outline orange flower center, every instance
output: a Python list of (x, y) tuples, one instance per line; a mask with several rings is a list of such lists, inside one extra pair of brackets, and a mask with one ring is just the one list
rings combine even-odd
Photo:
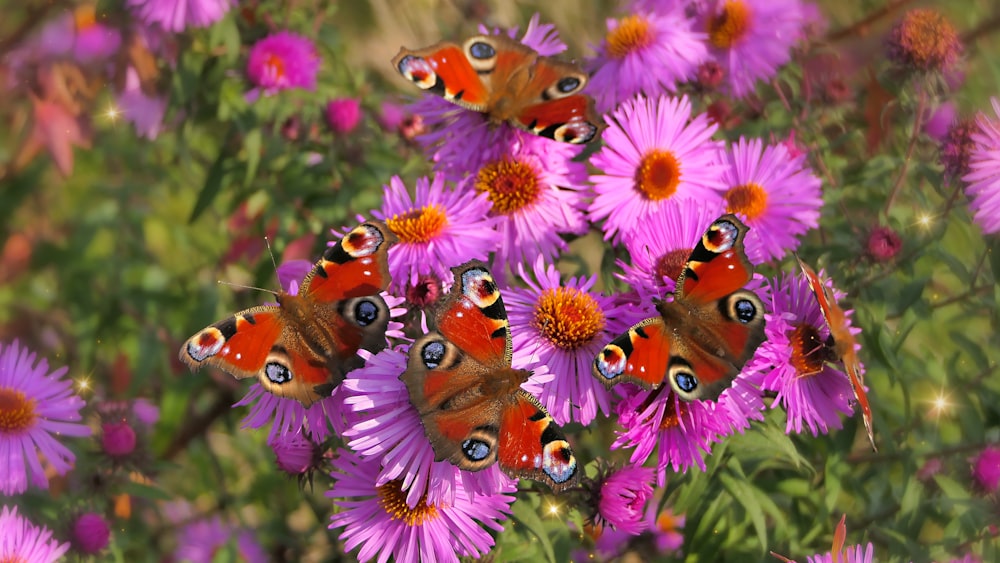
[(680, 163), (671, 151), (654, 150), (644, 155), (635, 174), (635, 188), (651, 200), (656, 201), (669, 198), (675, 193), (681, 178)]
[(548, 340), (561, 349), (574, 350), (590, 342), (605, 327), (606, 319), (597, 302), (591, 295), (574, 288), (559, 287), (545, 290), (539, 298), (530, 325), (539, 330)]
[(404, 521), (407, 526), (421, 526), (425, 521), (438, 518), (437, 507), (426, 504), (426, 494), (421, 498), (415, 507), (411, 508), (406, 504), (406, 495), (402, 489), (402, 480), (394, 480), (377, 488), (381, 506), (392, 519)]
[(35, 400), (27, 399), (23, 392), (8, 388), (0, 388), (0, 434), (13, 434), (21, 432), (33, 426), (36, 419)]
[(725, 195), (728, 213), (742, 213), (749, 221), (758, 218), (767, 208), (768, 197), (766, 192), (762, 186), (756, 183), (751, 182), (730, 189)]
[(285, 63), (282, 58), (272, 53), (266, 53), (265, 58), (264, 65), (267, 70), (267, 75), (276, 79), (285, 77)]
[(437, 204), (432, 204), (418, 209), (414, 209), (402, 214), (397, 214), (386, 220), (386, 224), (391, 231), (398, 236), (401, 242), (412, 243), (425, 243), (439, 235), (448, 224), (447, 216), (443, 208)]
[(620, 20), (618, 26), (613, 30), (609, 31), (606, 37), (607, 52), (610, 57), (618, 59), (623, 58), (629, 54), (641, 50), (653, 42), (653, 35), (650, 30), (649, 21), (638, 15), (631, 15)]
[(93, 28), (96, 24), (96, 6), (92, 5), (80, 5), (74, 11), (74, 24), (77, 31), (82, 31)]
[(720, 49), (727, 49), (744, 38), (750, 26), (752, 14), (749, 6), (741, 0), (730, 0), (725, 3), (721, 12), (708, 20), (708, 28), (709, 39), (713, 46)]
[(660, 284), (664, 278), (673, 280), (677, 280), (680, 276), (684, 268), (691, 253), (691, 250), (686, 250), (676, 249), (668, 252), (657, 259), (654, 270), (655, 282)]
[(823, 365), (827, 354), (825, 345), (820, 337), (818, 330), (811, 325), (803, 323), (795, 327), (789, 337), (792, 351), (791, 364), (796, 370), (799, 377), (806, 377), (814, 375), (822, 371)]
[(486, 164), (478, 173), (475, 186), (477, 192), (487, 192), (494, 211), (503, 214), (510, 214), (536, 202), (540, 193), (540, 187), (536, 173), (533, 167), (520, 161), (506, 158)]
[(661, 532), (671, 532), (677, 530), (678, 518), (676, 518), (674, 514), (668, 510), (665, 510), (659, 514), (656, 521), (656, 525)]
[[(682, 401), (678, 401), (676, 394), (671, 391), (668, 398), (664, 411), (664, 415), (660, 425), (660, 430), (666, 430), (672, 428), (680, 427), (680, 418), (687, 414), (687, 408), (686, 403)], [(665, 383), (663, 387), (668, 387)]]

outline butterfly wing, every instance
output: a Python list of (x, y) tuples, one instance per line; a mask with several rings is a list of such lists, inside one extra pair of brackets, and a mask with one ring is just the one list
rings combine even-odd
[(499, 290), (486, 265), (477, 261), (471, 261), (453, 269), (455, 284), (436, 316), (436, 327), (441, 334), (456, 345), (464, 353), (489, 368), (499, 370), (511, 367), (512, 344), (506, 312)]
[(715, 400), (727, 388), (764, 339), (764, 304), (755, 294), (742, 288), (752, 277), (752, 267), (743, 252), (743, 238), (748, 229), (734, 215), (726, 215), (713, 222), (692, 252), (684, 271), (678, 280), (674, 301), (657, 302), (660, 317), (643, 320), (600, 351), (593, 365), (593, 374), (610, 386), (620, 381), (630, 381), (646, 388), (656, 388), (665, 380), (682, 400)]
[(830, 289), (810, 266), (796, 256), (800, 268), (817, 300), (834, 342), (834, 350), (844, 366), (862, 415), (867, 434), (874, 450), (878, 451), (874, 439), (871, 408), (864, 385), (860, 362), (856, 350), (856, 340), (849, 330), (845, 313), (839, 305)]
[(449, 101), (472, 111), (487, 112), (489, 100), (489, 86), (483, 81), (475, 64), (477, 59), (467, 56), (465, 47), (451, 42), (442, 42), (416, 51), (402, 48), (392, 60), (392, 64), (401, 75), (412, 82), (419, 88), (440, 96)]

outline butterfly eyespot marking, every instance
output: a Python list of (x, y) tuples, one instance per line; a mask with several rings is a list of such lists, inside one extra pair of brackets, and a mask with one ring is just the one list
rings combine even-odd
[[(350, 232), (342, 239), (341, 243), (345, 251), (353, 258), (360, 258), (370, 256), (375, 253), (384, 241), (382, 233), (373, 226), (364, 224), (357, 227)], [(363, 263), (371, 263), (370, 259)]]
[(558, 82), (556, 86), (559, 91), (563, 93), (570, 93), (576, 90), (581, 86), (582, 82), (579, 78), (573, 77), (565, 77)]
[(757, 315), (757, 308), (750, 300), (742, 299), (736, 302), (734, 306), (737, 320), (745, 324), (753, 320)]
[(436, 369), (444, 359), (446, 351), (444, 344), (438, 341), (432, 341), (423, 346), (420, 352), (422, 361), (427, 369)]
[(477, 307), (485, 309), (495, 304), (500, 298), (500, 293), (494, 280), (489, 272), (480, 268), (474, 268), (466, 271), (462, 275), (462, 282), (463, 294)]
[(470, 461), (481, 461), (487, 458), (490, 452), (490, 446), (483, 441), (471, 439), (467, 439), (462, 444), (462, 452)]
[(293, 378), (291, 370), (288, 367), (281, 363), (272, 361), (267, 363), (264, 368), (264, 373), (268, 380), (276, 384), (284, 384), (290, 382)]
[(373, 323), (378, 319), (379, 309), (375, 303), (369, 300), (365, 299), (355, 305), (354, 314), (359, 325), (363, 326), (367, 326)]
[(470, 45), (468, 51), (473, 58), (480, 60), (490, 59), (496, 56), (496, 51), (493, 46), (481, 40), (477, 40)]
[(627, 357), (623, 349), (619, 346), (612, 343), (605, 346), (595, 359), (595, 368), (600, 375), (608, 380), (613, 379), (621, 375), (626, 368), (627, 361)]
[(219, 353), (223, 348), (226, 343), (227, 339), (222, 331), (215, 327), (208, 327), (190, 339), (186, 348), (187, 355), (197, 362), (201, 362)]
[(564, 440), (555, 440), (544, 445), (541, 466), (542, 471), (558, 484), (564, 483), (570, 481), (575, 475), (577, 471), (577, 463), (568, 442)]
[(704, 234), (702, 243), (707, 250), (717, 254), (725, 252), (733, 248), (739, 235), (739, 230), (736, 225), (724, 219), (713, 224)]
[(598, 129), (596, 126), (586, 121), (576, 120), (563, 124), (557, 124), (535, 132), (540, 136), (552, 139), (560, 142), (564, 142), (572, 144), (584, 144), (590, 141), (596, 136)]
[(683, 360), (675, 357), (671, 359), (667, 371), (667, 376), (672, 383), (673, 388), (683, 400), (691, 400), (699, 385), (699, 381), (690, 364)]
[(423, 90), (429, 90), (435, 87), (438, 83), (438, 78), (433, 68), (429, 62), (422, 58), (411, 55), (407, 55), (402, 58), (397, 66), (400, 73), (406, 78)]

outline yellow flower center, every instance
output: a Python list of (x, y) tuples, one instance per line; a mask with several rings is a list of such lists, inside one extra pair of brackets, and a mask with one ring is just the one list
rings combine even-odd
[(681, 178), (680, 163), (671, 151), (654, 150), (643, 156), (635, 175), (635, 188), (649, 199), (655, 201), (666, 199), (670, 197), (675, 193)]
[(728, 49), (743, 38), (749, 28), (752, 15), (749, 5), (740, 0), (730, 0), (725, 3), (721, 12), (708, 20), (708, 28), (709, 39), (713, 46), (720, 49)]
[(671, 532), (677, 530), (678, 520), (673, 513), (668, 510), (665, 510), (659, 514), (656, 521), (656, 525), (661, 532)]
[(638, 15), (631, 15), (620, 20), (618, 26), (613, 30), (609, 31), (606, 37), (607, 52), (610, 57), (620, 59), (631, 53), (638, 51), (648, 46), (653, 40), (653, 35), (650, 30), (649, 21)]
[(425, 521), (438, 518), (437, 507), (426, 504), (426, 494), (421, 498), (415, 507), (411, 508), (406, 504), (406, 495), (402, 489), (402, 480), (395, 480), (378, 487), (378, 491), (381, 506), (392, 519), (404, 521), (407, 526), (421, 526)]
[(654, 269), (655, 283), (660, 284), (664, 278), (673, 280), (677, 280), (680, 276), (684, 268), (691, 253), (691, 250), (684, 250), (678, 249), (666, 253), (657, 259)]
[(8, 388), (0, 388), (0, 434), (13, 434), (21, 432), (33, 426), (36, 420), (35, 401), (31, 399), (27, 399), (23, 392)]
[(604, 328), (606, 319), (597, 302), (592, 296), (575, 288), (560, 287), (547, 289), (540, 295), (530, 325), (537, 329), (554, 345), (565, 350), (574, 350), (588, 343)]
[(391, 231), (398, 236), (401, 242), (412, 243), (425, 243), (439, 235), (448, 224), (447, 216), (443, 208), (437, 204), (432, 204), (418, 209), (414, 209), (402, 214), (397, 214), (386, 220), (386, 224)]
[(762, 215), (767, 208), (768, 197), (766, 192), (762, 186), (756, 183), (751, 182), (730, 189), (725, 195), (728, 213), (741, 213), (749, 220), (755, 219)]
[(802, 323), (795, 327), (789, 337), (792, 353), (790, 362), (796, 370), (799, 377), (806, 377), (814, 375), (822, 371), (827, 354), (826, 348), (816, 328), (808, 324)]
[(538, 198), (540, 191), (540, 187), (536, 173), (533, 167), (528, 164), (515, 160), (506, 158), (486, 164), (478, 173), (475, 185), (476, 192), (487, 192), (494, 211), (503, 214), (510, 214), (534, 203)]

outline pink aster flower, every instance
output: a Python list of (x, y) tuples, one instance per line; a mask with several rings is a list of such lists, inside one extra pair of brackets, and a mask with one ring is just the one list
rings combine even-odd
[(124, 117), (132, 123), (138, 136), (154, 140), (162, 129), (167, 103), (166, 97), (149, 97), (141, 89), (138, 73), (134, 67), (130, 66), (126, 68), (125, 87), (118, 95), (118, 103)]
[(48, 361), (43, 359), (36, 364), (36, 354), (23, 347), (16, 340), (11, 344), (0, 343), (0, 492), (6, 495), (19, 494), (28, 489), (28, 476), (35, 487), (48, 488), (48, 481), (39, 459), (40, 453), (58, 474), (65, 474), (73, 465), (76, 456), (58, 440), (66, 438), (89, 436), (92, 430), (82, 422), (80, 411), (85, 406), (85, 401), (73, 393), (72, 381), (63, 378), (69, 368), (63, 367), (49, 373)]
[(745, 239), (746, 251), (749, 260), (756, 264), (781, 258), (798, 247), (800, 237), (809, 230), (817, 227), (822, 205), (821, 182), (806, 165), (806, 155), (790, 156), (784, 144), (764, 146), (760, 139), (746, 140), (742, 138), (725, 153), (725, 169), (722, 179), (728, 189), (724, 195), (728, 212), (735, 213), (742, 218), (750, 229)]
[(87, 512), (77, 517), (73, 522), (71, 527), (72, 543), (74, 549), (84, 554), (91, 555), (99, 553), (108, 546), (110, 537), (110, 528), (104, 517), (97, 513)]
[[(828, 362), (825, 345), (829, 330), (815, 296), (803, 275), (786, 275), (775, 282), (770, 301), (771, 312), (765, 330), (766, 338), (744, 370), (749, 372), (760, 371), (762, 388), (779, 393), (771, 407), (783, 406), (787, 414), (786, 432), (802, 433), (804, 424), (813, 435), (841, 428), (842, 424), (839, 414), (852, 414), (853, 389), (846, 374)], [(834, 289), (834, 296), (839, 298), (844, 295)], [(850, 332), (857, 334), (861, 330), (853, 327)]]
[(4, 505), (0, 514), (0, 561), (29, 561), (33, 563), (53, 563), (60, 560), (70, 547), (68, 543), (60, 543), (52, 537), (52, 532), (46, 528), (40, 526), (36, 526), (26, 519), (17, 514), (18, 507), (11, 508)]
[(608, 33), (597, 51), (597, 57), (588, 64), (593, 74), (586, 90), (594, 95), (597, 111), (604, 113), (637, 94), (654, 97), (666, 92), (676, 92), (677, 83), (694, 79), (700, 64), (708, 58), (706, 33), (694, 29), (694, 22), (683, 3), (677, 2), (656, 12), (640, 12), (618, 20), (612, 19), (607, 20)]
[(392, 289), (399, 294), (416, 284), (420, 277), (429, 274), (446, 281), (451, 279), (450, 268), (472, 259), (484, 260), (500, 244), (493, 229), (498, 220), (488, 216), (491, 205), (486, 194), (476, 194), (468, 190), (446, 189), (443, 175), (436, 174), (432, 181), (425, 177), (417, 180), (413, 197), (399, 176), (394, 176), (384, 188), (382, 209), (371, 212), (374, 217), (385, 222), (387, 226), (400, 239), (389, 254), (389, 270), (392, 277)]
[(593, 519), (596, 525), (609, 525), (617, 530), (633, 535), (637, 535), (647, 529), (648, 523), (644, 518), (646, 505), (653, 493), (652, 481), (655, 474), (651, 468), (635, 466), (618, 469), (611, 468), (605, 471), (595, 484), (596, 513)]
[(969, 158), (969, 172), (962, 179), (967, 183), (966, 194), (970, 201), (970, 209), (974, 215), (974, 220), (987, 235), (1000, 231), (1000, 100), (992, 97), (991, 104), (998, 119), (992, 119), (981, 113), (977, 117), (978, 131), (972, 134), (973, 149)]
[(345, 97), (332, 100), (327, 104), (326, 111), (326, 118), (328, 124), (334, 132), (341, 135), (349, 133), (355, 129), (360, 122), (362, 114), (359, 100), (355, 98)]
[(275, 454), (277, 467), (289, 475), (298, 476), (305, 475), (317, 468), (322, 458), (322, 452), (317, 444), (305, 436), (302, 432), (274, 436), (268, 440), (268, 445)]
[(477, 472), (462, 471), (448, 461), (434, 461), (435, 455), (430, 442), (423, 431), (422, 422), (416, 408), (412, 405), (405, 385), (399, 377), (406, 370), (407, 355), (403, 347), (395, 349), (386, 349), (374, 355), (362, 354), (367, 356), (365, 366), (350, 373), (341, 386), (347, 394), (344, 401), (354, 423), (342, 433), (350, 448), (363, 460), (373, 460), (380, 464), (372, 468), (375, 473), (369, 477), (373, 486), (380, 487), (396, 481), (406, 505), (412, 508), (425, 501), (432, 504), (453, 504), (459, 489), (470, 495), (492, 495), (508, 487), (513, 481), (504, 475), (496, 465)]
[(678, 552), (683, 545), (683, 530), (687, 519), (683, 514), (677, 515), (669, 507), (659, 511), (659, 503), (654, 501), (647, 502), (644, 517), (644, 530), (639, 538), (623, 531), (606, 527), (598, 531), (595, 543), (595, 551), (600, 560), (611, 560), (621, 556), (632, 542), (643, 542), (646, 537), (651, 537), (658, 553), (666, 554)]
[(631, 320), (625, 310), (629, 307), (613, 298), (591, 291), (597, 280), (597, 275), (586, 278), (571, 278), (561, 283), (559, 273), (553, 265), (547, 265), (542, 256), (538, 256), (533, 265), (533, 276), (518, 264), (519, 278), (527, 284), (527, 288), (514, 287), (503, 290), (511, 331), (515, 361), (532, 369), (542, 364), (556, 377), (543, 388), (539, 399), (559, 425), (574, 421), (587, 425), (594, 419), (598, 410), (608, 416), (611, 396), (604, 385), (591, 374), (591, 366), (596, 355), (609, 341), (629, 328)]
[(315, 89), (316, 79), (321, 60), (312, 42), (303, 36), (286, 31), (282, 31), (271, 35), (255, 43), (249, 53), (247, 72), (249, 78), (252, 83), (263, 90), (265, 94), (272, 94), (280, 90), (295, 88), (311, 90)]
[(615, 276), (629, 284), (643, 302), (648, 303), (653, 298), (664, 298), (675, 290), (676, 279), (681, 275), (691, 253), (709, 226), (725, 212), (722, 200), (683, 199), (672, 205), (665, 206), (649, 214), (641, 229), (636, 229), (623, 238), (624, 246), (631, 265), (620, 260), (616, 262), (623, 272)]
[(791, 47), (802, 38), (802, 30), (806, 22), (801, 2), (797, 0), (716, 0), (707, 2), (702, 14), (704, 27), (708, 32), (710, 52), (725, 72), (728, 89), (734, 97), (741, 98), (751, 93), (757, 80), (766, 80), (775, 75), (778, 68), (791, 60)]
[(141, 21), (149, 25), (158, 25), (168, 32), (180, 32), (189, 27), (206, 27), (220, 20), (235, 4), (234, 0), (127, 0), (127, 4)]
[(980, 452), (973, 462), (973, 475), (983, 490), (991, 493), (997, 491), (1000, 486), (1000, 447), (992, 446), (988, 446)]
[(716, 128), (703, 113), (692, 118), (691, 105), (687, 97), (677, 98), (664, 97), (648, 99), (641, 96), (622, 105), (607, 118), (609, 126), (603, 135), (605, 146), (591, 158), (591, 163), (603, 173), (590, 177), (596, 194), (588, 212), (592, 221), (604, 220), (605, 239), (619, 240), (622, 236), (644, 224), (651, 213), (680, 199), (694, 198), (709, 202), (719, 200), (725, 188), (721, 182), (720, 145), (710, 139)]
[[(486, 152), (483, 165), (475, 171), (470, 181), (476, 192), (486, 193), (491, 204), (491, 216), (497, 218), (496, 230), (499, 244), (494, 263), (513, 265), (540, 255), (551, 261), (568, 246), (562, 235), (579, 235), (587, 231), (588, 225), (583, 212), (585, 202), (583, 189), (586, 177), (586, 164), (572, 160), (582, 149), (574, 145), (559, 143), (523, 132), (517, 132), (511, 136), (510, 145), (499, 145)], [(501, 277), (503, 269), (498, 267), (494, 273)]]
[(408, 501), (400, 480), (394, 480), (378, 485), (373, 476), (379, 472), (379, 461), (373, 460), (365, 461), (350, 452), (342, 451), (335, 464), (337, 470), (332, 475), (334, 480), (331, 490), (326, 493), (339, 509), (331, 518), (330, 529), (343, 528), (340, 538), (345, 542), (345, 551), (351, 551), (360, 546), (357, 556), (360, 561), (367, 561), (377, 557), (380, 562), (392, 558), (398, 561), (458, 561), (460, 557), (480, 558), (494, 546), (494, 538), (486, 528), (498, 533), (503, 529), (499, 522), (508, 516), (516, 487), (509, 482), (499, 493), (486, 496), (471, 496), (459, 482), (451, 502), (435, 502), (426, 497), (411, 505)]
[(137, 441), (136, 432), (127, 421), (118, 421), (116, 422), (107, 422), (102, 425), (102, 430), (101, 443), (103, 452), (114, 459), (123, 458), (129, 455), (135, 450)]

